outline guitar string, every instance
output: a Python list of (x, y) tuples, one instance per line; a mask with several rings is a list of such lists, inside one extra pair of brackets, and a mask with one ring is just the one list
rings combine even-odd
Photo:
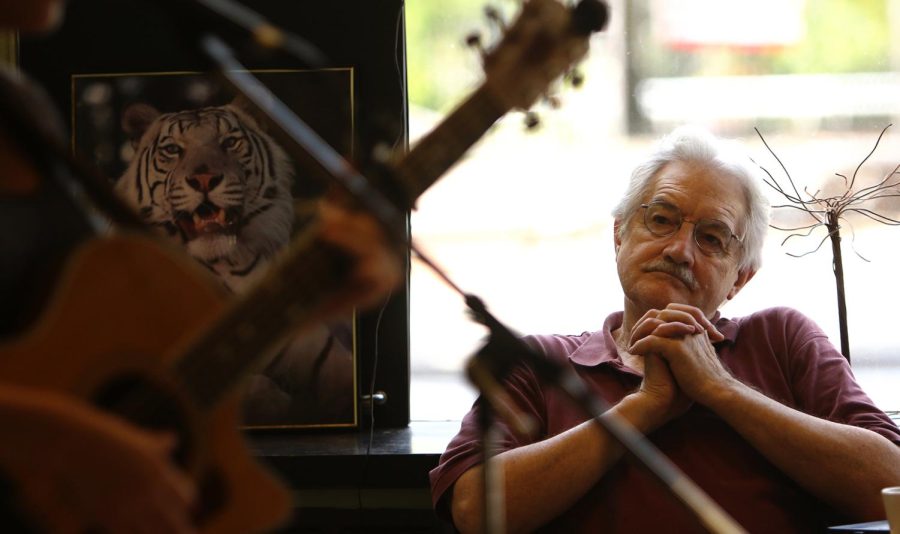
[[(244, 374), (244, 364), (238, 360), (248, 353), (239, 349), (229, 350), (229, 345), (248, 346), (255, 344), (278, 345), (270, 341), (283, 331), (281, 314), (274, 310), (286, 309), (293, 303), (310, 301), (309, 294), (316, 295), (319, 288), (313, 288), (306, 284), (286, 284), (282, 290), (267, 295), (264, 291), (258, 291), (242, 302), (237, 300), (229, 305), (226, 309), (224, 318), (200, 337), (193, 347), (186, 352), (184, 357), (175, 362), (172, 369), (181, 381), (174, 389), (191, 394), (189, 405), (196, 405), (201, 409), (211, 409), (223, 393), (230, 390), (236, 380)], [(114, 406), (124, 414), (141, 415), (157, 415), (161, 408), (171, 408), (171, 399), (163, 399), (156, 391), (138, 387), (128, 391)], [(313, 249), (307, 257), (308, 272), (314, 275), (310, 279), (320, 279), (331, 272), (324, 268), (326, 254), (317, 254)], [(229, 343), (238, 333), (233, 323), (249, 322), (258, 325), (250, 338)], [(307, 304), (301, 312), (307, 315), (313, 308)], [(217, 359), (220, 365), (209, 365)]]
[[(231, 326), (236, 322), (246, 322), (246, 317), (259, 318), (251, 321), (257, 325), (253, 339), (267, 341), (281, 331), (280, 314), (272, 310), (280, 310), (308, 299), (308, 293), (303, 284), (289, 284), (281, 290), (273, 293), (264, 298), (252, 296), (238, 306), (234, 305), (227, 310), (229, 320), (222, 322), (206, 332), (188, 353), (174, 364), (179, 375), (190, 386), (186, 389), (202, 407), (209, 408), (225, 389), (225, 385), (231, 386), (238, 375), (232, 369), (240, 364), (232, 359), (243, 353), (239, 350), (221, 351), (219, 356), (231, 354), (229, 365), (209, 365), (208, 345), (223, 345), (225, 339), (233, 338), (239, 332)], [(402, 177), (417, 176), (436, 177), (454, 161), (488, 129), (503, 112), (481, 87), (437, 130), (455, 130), (455, 135), (449, 136), (440, 132), (423, 140), (424, 145), (436, 145), (442, 136), (456, 142), (443, 143), (444, 150), (430, 151), (417, 147), (401, 163), (397, 174)], [(145, 395), (140, 390), (121, 403), (133, 410), (152, 410), (163, 405), (157, 395)], [(307, 269), (322, 276), (330, 273), (321, 260), (306, 263)], [(426, 184), (414, 183), (416, 195), (427, 189), (432, 180), (422, 180)], [(243, 312), (242, 321), (232, 315), (239, 309)], [(424, 255), (410, 244), (411, 249), (422, 259)], [(310, 312), (308, 305), (302, 313)], [(216, 389), (210, 387), (217, 384), (221, 386)], [(306, 254), (314, 254), (315, 248)], [(315, 293), (310, 287), (309, 292)]]
[[(216, 369), (214, 375), (209, 373), (209, 354), (186, 358), (180, 368), (180, 375), (193, 385), (190, 389), (197, 391), (205, 390), (205, 394), (199, 400), (207, 405), (215, 401), (224, 389), (246, 371), (247, 361), (253, 361), (253, 356), (242, 361), (246, 352), (243, 347), (272, 346), (290, 333), (279, 335), (285, 322), (305, 322), (315, 306), (320, 303), (323, 286), (333, 290), (339, 286), (339, 277), (330, 267), (336, 264), (323, 249), (311, 249), (304, 255), (303, 270), (307, 275), (308, 282), (292, 283), (279, 277), (273, 278), (276, 283), (267, 288), (260, 288), (244, 301), (234, 303), (229, 312), (229, 320), (222, 322), (205, 337), (206, 344), (212, 347), (201, 352), (217, 352), (221, 363), (228, 364), (212, 366)], [(253, 331), (245, 331), (246, 339), (235, 339), (242, 334), (234, 323), (254, 324)], [(290, 310), (293, 317), (286, 319), (280, 310)], [(314, 288), (311, 281), (318, 281)]]
[[(228, 345), (235, 344), (239, 347), (247, 345), (233, 338), (240, 333), (234, 326), (235, 322), (251, 323), (256, 325), (256, 332), (251, 338), (257, 346), (275, 337), (282, 328), (278, 310), (286, 309), (289, 304), (309, 301), (305, 284), (286, 284), (281, 291), (269, 290), (269, 295), (257, 297), (253, 295), (263, 295), (263, 291), (256, 291), (246, 300), (227, 309), (228, 318), (206, 333), (186, 356), (175, 362), (177, 373), (187, 384), (186, 390), (194, 396), (193, 401), (208, 409), (226, 387), (231, 385), (240, 373), (234, 371), (242, 365), (235, 359), (241, 357), (242, 351), (238, 349), (228, 351)], [(305, 265), (308, 271), (319, 274), (309, 279), (320, 279), (328, 273), (324, 260), (314, 258), (314, 250), (306, 252)], [(161, 406), (160, 400), (151, 396), (133, 395), (129, 403), (139, 413)], [(471, 133), (490, 121), (485, 120), (481, 124), (468, 120), (458, 120), (451, 126), (458, 131), (464, 131), (470, 135), (452, 137), (470, 139), (477, 137)], [(463, 109), (477, 107), (479, 111), (488, 107), (496, 114), (496, 107), (482, 95), (473, 97)], [(427, 166), (433, 169), (437, 165), (429, 164), (424, 156), (410, 158), (411, 164), (405, 168), (414, 170)], [(209, 351), (219, 346), (220, 361), (218, 365), (210, 365)], [(477, 117), (485, 117), (487, 113), (472, 113)], [(411, 154), (429, 154), (428, 149)], [(470, 113), (458, 113), (454, 117), (464, 117)], [(243, 317), (233, 317), (239, 309)], [(458, 149), (466, 142), (452, 147)], [(419, 257), (423, 257), (421, 251), (417, 251)]]
[[(454, 130), (466, 132), (468, 135), (449, 136), (455, 139), (466, 138), (465, 142), (456, 144), (454, 151), (463, 151), (462, 146), (470, 146), (469, 140), (477, 137), (472, 131), (484, 131), (493, 121), (486, 120), (479, 122), (468, 120), (467, 116), (472, 115), (479, 117), (491, 116), (498, 113), (497, 107), (479, 91), (476, 95), (464, 109), (477, 108), (477, 112), (457, 114), (453, 116), (462, 119), (454, 121), (458, 124), (451, 124)], [(207, 358), (189, 358), (186, 367), (182, 358), (181, 363), (182, 374), (188, 376), (188, 381), (194, 381), (193, 377), (199, 373), (206, 383), (226, 382), (223, 376), (211, 376)], [(284, 309), (284, 304), (288, 301), (301, 302), (305, 300), (297, 297), (305, 297), (301, 287), (291, 284), (288, 288), (296, 290), (281, 292), (281, 298), (278, 305), (271, 306), (270, 310)], [(261, 317), (260, 321), (252, 321), (258, 324), (273, 324), (270, 332), (277, 332), (280, 327), (277, 320), (268, 314), (268, 310), (260, 311), (250, 307), (247, 311), (251, 317)], [(424, 156), (410, 158), (412, 169), (422, 168), (426, 166), (432, 168), (445, 166), (442, 161), (440, 165), (430, 164)], [(323, 276), (326, 270), (321, 262), (308, 262)], [(410, 154), (429, 154), (429, 150), (414, 151)], [(237, 333), (232, 329), (223, 333), (226, 336), (232, 336)], [(231, 366), (214, 366), (222, 371), (228, 371)], [(259, 306), (259, 302), (253, 302), (253, 306)], [(490, 112), (483, 111), (490, 108)], [(422, 170), (422, 174), (427, 174)], [(215, 395), (206, 395), (210, 397)]]

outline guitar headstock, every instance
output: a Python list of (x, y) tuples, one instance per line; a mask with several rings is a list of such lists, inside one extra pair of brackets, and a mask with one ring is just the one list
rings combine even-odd
[(498, 44), (484, 53), (485, 87), (499, 103), (509, 109), (527, 109), (542, 95), (553, 80), (564, 74), (588, 52), (590, 34), (603, 29), (608, 21), (608, 8), (602, 0), (582, 0), (573, 8), (568, 8), (556, 0), (524, 0), (520, 14), (515, 21), (504, 30), (504, 36)]

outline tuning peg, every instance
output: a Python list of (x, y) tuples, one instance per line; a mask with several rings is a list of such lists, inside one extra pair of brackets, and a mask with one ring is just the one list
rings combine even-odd
[(575, 88), (579, 88), (583, 85), (584, 81), (584, 74), (580, 69), (576, 67), (569, 70), (565, 75), (565, 79)]
[(543, 101), (552, 109), (559, 109), (561, 106), (561, 100), (557, 95), (548, 93), (543, 96)]
[(540, 120), (539, 115), (535, 112), (530, 110), (525, 113), (524, 122), (526, 128), (530, 131), (537, 129), (540, 125)]
[(494, 6), (488, 5), (484, 7), (484, 11), (486, 18), (500, 30), (505, 31), (506, 27), (506, 23), (499, 9)]
[(476, 49), (483, 57), (486, 53), (486, 52), (482, 42), (482, 38), (481, 34), (477, 31), (473, 31), (465, 38), (465, 43), (468, 47)]

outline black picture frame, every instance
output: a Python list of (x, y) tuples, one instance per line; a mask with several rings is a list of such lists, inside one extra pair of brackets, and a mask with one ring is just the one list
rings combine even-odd
[[(336, 69), (352, 72), (352, 139), (343, 139), (355, 166), (367, 175), (375, 173), (374, 149), (377, 144), (407, 145), (405, 61), (402, 0), (334, 0), (327, 2), (280, 2), (276, 0), (247, 1), (247, 6), (318, 47), (328, 60), (316, 69)], [(206, 72), (210, 63), (193, 46), (198, 35), (184, 31), (185, 25), (173, 22), (173, 16), (152, 2), (133, 0), (80, 0), (69, 5), (65, 25), (50, 37), (21, 39), (18, 48), (18, 64), (46, 88), (61, 110), (74, 110), (73, 78), (77, 76), (145, 73)], [(408, 281), (381, 308), (356, 315), (353, 331), (356, 358), (355, 421), (334, 426), (352, 428), (363, 426), (400, 427), (409, 423), (409, 314)], [(242, 31), (218, 20), (194, 29), (198, 32), (211, 31), (233, 46), (248, 71), (308, 71), (308, 64), (282, 53), (260, 53)], [(330, 179), (310, 162), (297, 162), (324, 180)], [(371, 403), (374, 392), (382, 393), (387, 402)], [(69, 127), (75, 132), (75, 112), (69, 118)], [(299, 428), (307, 425), (274, 425), (280, 428)], [(408, 272), (409, 253), (404, 258)]]

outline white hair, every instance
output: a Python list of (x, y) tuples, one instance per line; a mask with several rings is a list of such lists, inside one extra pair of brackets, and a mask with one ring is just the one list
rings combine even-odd
[(613, 210), (613, 215), (619, 223), (618, 237), (624, 237), (625, 225), (629, 215), (637, 211), (657, 174), (666, 164), (678, 161), (700, 164), (733, 177), (738, 180), (745, 193), (746, 220), (742, 222), (744, 227), (735, 232), (742, 237), (742, 253), (739, 265), (740, 270), (757, 270), (761, 264), (762, 248), (769, 222), (769, 203), (759, 186), (762, 182), (761, 170), (752, 161), (736, 141), (719, 138), (697, 126), (681, 126), (660, 140), (655, 149), (648, 158), (634, 169), (624, 196)]

